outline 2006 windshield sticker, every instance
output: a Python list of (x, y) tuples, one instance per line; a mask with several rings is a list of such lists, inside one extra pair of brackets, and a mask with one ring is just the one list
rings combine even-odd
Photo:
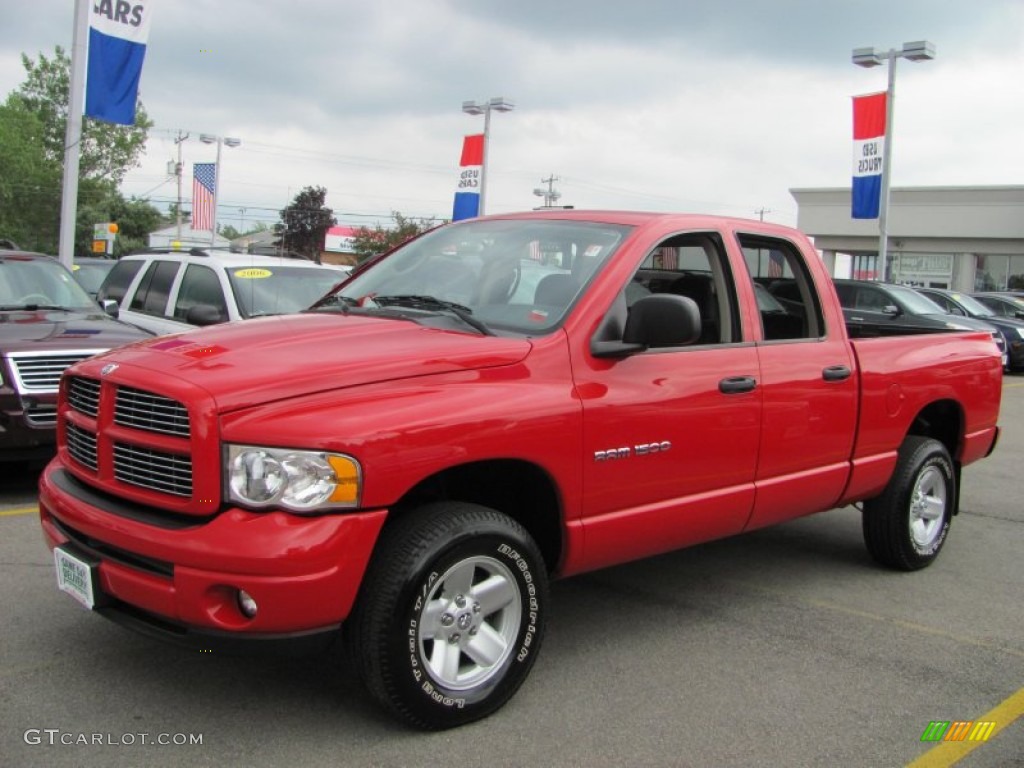
[(273, 274), (271, 270), (260, 268), (246, 268), (237, 270), (233, 273), (235, 277), (246, 279), (257, 279), (270, 277)]

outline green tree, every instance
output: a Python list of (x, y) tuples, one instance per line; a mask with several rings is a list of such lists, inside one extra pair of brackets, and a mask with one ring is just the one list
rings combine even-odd
[(286, 251), (294, 252), (319, 263), (327, 230), (338, 223), (331, 208), (325, 207), (326, 189), (322, 187), (306, 187), (296, 195), (292, 203), (280, 211), (281, 220), (274, 228), (275, 234), (281, 237), (283, 246)]
[(360, 261), (377, 254), (385, 252), (437, 226), (437, 222), (429, 219), (422, 219), (416, 220), (406, 217), (397, 211), (392, 211), (393, 226), (383, 228), (379, 223), (372, 228), (364, 227), (358, 228), (353, 237), (353, 248)]
[[(69, 105), (70, 59), (59, 45), (52, 59), (42, 54), (35, 61), (23, 55), (22, 61), (27, 73), (25, 82), (0, 105), (0, 236), (10, 238), (23, 247), (55, 254), (58, 249), (65, 136)], [(138, 165), (144, 149), (148, 128), (152, 125), (140, 101), (134, 126), (121, 126), (83, 118), (75, 243), (75, 252), (81, 254), (90, 252), (94, 223), (117, 220), (118, 215), (128, 215), (127, 227), (131, 232), (143, 201), (125, 201), (117, 189), (128, 170)], [(121, 237), (123, 242), (144, 242), (144, 236), (134, 235)]]
[[(57, 45), (53, 59), (41, 54), (35, 62), (23, 53), (22, 62), (27, 74), (25, 81), (12, 96), (21, 99), (27, 108), (38, 115), (43, 123), (42, 142), (47, 158), (63, 164), (69, 101), (71, 61), (64, 49)], [(137, 104), (135, 125), (129, 126), (116, 125), (86, 117), (83, 121), (80, 155), (80, 178), (107, 179), (118, 186), (127, 171), (137, 166), (144, 151), (148, 130), (152, 125), (141, 102)]]
[(21, 247), (30, 250), (48, 251), (58, 241), (59, 229), (61, 164), (48, 159), (43, 150), (41, 140), (44, 129), (43, 121), (19, 100), (10, 100), (0, 105), (0, 237), (11, 239)]

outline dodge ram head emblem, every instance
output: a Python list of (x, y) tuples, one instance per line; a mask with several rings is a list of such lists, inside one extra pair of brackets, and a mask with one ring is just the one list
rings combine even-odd
[(116, 370), (119, 366), (115, 363), (110, 363), (103, 366), (100, 372), (101, 376), (105, 376), (111, 373)]

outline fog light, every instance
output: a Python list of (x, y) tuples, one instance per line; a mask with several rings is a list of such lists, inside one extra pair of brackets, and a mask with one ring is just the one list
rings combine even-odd
[(238, 606), (240, 610), (245, 617), (250, 619), (254, 618), (257, 613), (258, 607), (255, 599), (244, 590), (239, 590), (237, 598)]

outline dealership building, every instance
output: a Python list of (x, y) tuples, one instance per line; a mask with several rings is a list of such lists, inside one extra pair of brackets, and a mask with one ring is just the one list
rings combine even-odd
[(797, 227), (811, 237), (833, 276), (886, 280), (911, 285), (945, 288), (968, 292), (989, 290), (1024, 289), (1024, 186), (975, 186), (971, 187), (912, 187), (891, 189), (888, 213), (888, 265), (878, 264), (879, 229), (877, 219), (855, 219), (851, 218), (851, 188), (805, 188), (789, 190), (798, 205)]

